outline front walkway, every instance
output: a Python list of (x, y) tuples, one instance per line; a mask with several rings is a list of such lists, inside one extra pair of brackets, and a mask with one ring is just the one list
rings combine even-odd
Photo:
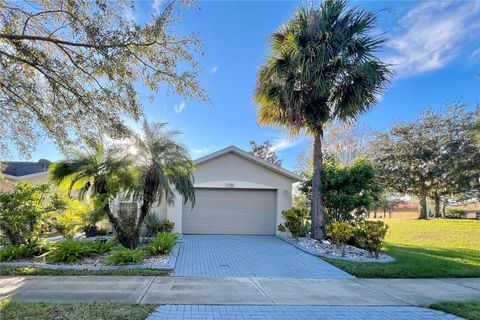
[(332, 265), (316, 257), (302, 251), (274, 236), (250, 236), (218, 235), (187, 235), (183, 238), (173, 276), (186, 277), (257, 277), (334, 279), (351, 278), (351, 275)]
[(0, 277), (0, 299), (10, 297), (14, 299), (30, 301), (81, 302), (101, 301), (106, 302), (126, 302), (156, 304), (199, 305), (278, 305), (291, 306), (295, 305), (312, 306), (376, 306), (380, 307), (403, 306), (422, 306), (448, 300), (480, 300), (480, 278), (457, 279), (310, 279), (246, 278), (205, 278), (130, 276), (30, 276), (28, 277)]
[(382, 320), (386, 319), (393, 320), (452, 320), (461, 318), (441, 312), (417, 307), (359, 307), (337, 306), (237, 306), (233, 305), (221, 306), (189, 305), (165, 305), (158, 308), (156, 312), (149, 316), (146, 320), (188, 320), (201, 319), (230, 320), (235, 319), (270, 320), (297, 320), (301, 319), (310, 320), (320, 319), (325, 320)]

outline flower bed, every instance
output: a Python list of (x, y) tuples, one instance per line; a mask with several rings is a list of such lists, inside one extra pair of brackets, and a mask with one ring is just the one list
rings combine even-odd
[(342, 250), (340, 249), (334, 244), (328, 241), (321, 241), (313, 239), (309, 237), (300, 237), (297, 241), (294, 237), (278, 236), (283, 240), (306, 252), (317, 256), (329, 258), (360, 262), (391, 262), (395, 260), (392, 257), (382, 253), (380, 253), (378, 259), (374, 258), (369, 252), (361, 248), (348, 245), (345, 246), (345, 255), (342, 257)]
[[(49, 258), (48, 254), (53, 254), (54, 249), (50, 248), (50, 251), (40, 255), (10, 259), (8, 261), (0, 262), (0, 266), (29, 266), (42, 268), (59, 269), (92, 270), (130, 269), (143, 268), (166, 270), (174, 270), (179, 247), (179, 241), (175, 242), (172, 248), (161, 252), (152, 249), (150, 245), (144, 245), (135, 250), (129, 250), (117, 245), (110, 248), (103, 252), (92, 253), (81, 256), (71, 261), (66, 259), (58, 260)], [(117, 264), (109, 262), (109, 257), (119, 250), (125, 252), (137, 251), (141, 252), (141, 257), (131, 262), (126, 260)], [(89, 247), (93, 246), (93, 240), (73, 240), (73, 242), (82, 246)], [(49, 242), (50, 245), (57, 246), (61, 243), (67, 244), (68, 241), (72, 244), (72, 240), (64, 241)]]

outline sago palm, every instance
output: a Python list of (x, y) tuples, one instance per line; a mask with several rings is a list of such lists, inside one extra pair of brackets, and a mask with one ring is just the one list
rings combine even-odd
[(311, 208), (312, 220), (312, 236), (317, 239), (322, 238), (323, 210), (321, 191), (322, 140), (324, 124), (333, 119), (344, 121), (355, 120), (376, 103), (391, 75), (390, 67), (378, 59), (374, 54), (385, 40), (380, 36), (373, 36), (376, 18), (375, 14), (356, 8), (348, 9), (345, 0), (327, 0), (319, 5), (309, 5), (298, 8), (293, 18), (271, 35), (271, 55), (259, 69), (255, 94), (255, 101), (259, 106), (257, 117), (260, 124), (282, 127), (294, 135), (304, 130), (314, 137), (313, 152), (314, 171), (313, 175)]
[(194, 203), (195, 197), (193, 183), (193, 175), (194, 165), (185, 147), (175, 140), (179, 132), (168, 130), (166, 123), (150, 123), (144, 120), (142, 133), (134, 138), (134, 143), (137, 151), (134, 157), (133, 162), (138, 174), (138, 184), (129, 189), (135, 199), (139, 200), (141, 204), (140, 208), (139, 223), (141, 225), (146, 216), (150, 211), (153, 205), (165, 200), (169, 205), (174, 202), (176, 193), (183, 197), (184, 204), (188, 201)]

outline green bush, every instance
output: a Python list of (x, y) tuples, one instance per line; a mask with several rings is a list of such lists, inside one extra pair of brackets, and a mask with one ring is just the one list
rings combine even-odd
[(106, 241), (98, 240), (98, 239), (89, 242), (90, 249), (92, 253), (103, 254), (111, 251), (113, 247), (114, 247), (118, 244), (116, 240), (114, 239), (110, 239)]
[(97, 234), (97, 235), (101, 236), (105, 236), (108, 235), (109, 231), (109, 228), (105, 227), (100, 227), (99, 229), (98, 227)]
[(171, 221), (167, 219), (164, 219), (161, 224), (159, 230), (160, 233), (171, 233), (173, 230), (175, 225), (174, 222)]
[(467, 212), (463, 210), (459, 209), (449, 209), (447, 212), (447, 217), (449, 217), (455, 219), (465, 219), (467, 216)]
[(355, 239), (356, 243), (363, 247), (369, 252), (377, 259), (383, 244), (384, 239), (387, 234), (388, 230), (388, 226), (382, 221), (375, 221), (363, 220), (358, 223), (355, 229)]
[(157, 213), (151, 212), (146, 215), (146, 216), (143, 223), (144, 236), (147, 237), (154, 237), (159, 231), (163, 222), (161, 218)]
[(348, 223), (344, 222), (333, 222), (327, 229), (327, 235), (335, 240), (337, 247), (341, 249), (342, 258), (345, 254), (346, 245), (349, 241), (354, 235), (355, 231), (354, 227)]
[(49, 187), (47, 184), (32, 185), (28, 183), (22, 182), (16, 185), (12, 191), (0, 191), (0, 232), (7, 238), (9, 243), (14, 245), (31, 242), (37, 239), (48, 230), (49, 220), (49, 213), (52, 209), (50, 205), (44, 200), (48, 197)]
[(138, 264), (142, 262), (144, 257), (148, 254), (142, 249), (138, 248), (134, 249), (129, 249), (122, 246), (119, 246), (111, 251), (110, 255), (106, 258), (106, 263), (110, 265)]
[(147, 248), (148, 252), (152, 255), (161, 254), (166, 254), (170, 253), (173, 249), (176, 243), (177, 237), (179, 237), (175, 234), (169, 233), (158, 233), (156, 237), (150, 242)]
[(51, 249), (44, 255), (45, 261), (55, 263), (60, 262), (73, 263), (79, 259), (91, 256), (98, 254), (98, 253), (92, 245), (86, 241), (78, 241), (70, 239), (64, 241), (60, 241), (53, 244)]
[(10, 245), (4, 246), (0, 251), (0, 262), (9, 261), (25, 258), (30, 258), (34, 256), (37, 252), (37, 248), (35, 243), (29, 243), (31, 244)]
[(290, 208), (292, 209), (282, 211), (282, 215), (285, 221), (285, 224), (279, 226), (279, 231), (284, 230), (285, 227), (291, 234), (295, 239), (306, 236), (308, 232), (308, 225), (309, 211), (304, 208)]

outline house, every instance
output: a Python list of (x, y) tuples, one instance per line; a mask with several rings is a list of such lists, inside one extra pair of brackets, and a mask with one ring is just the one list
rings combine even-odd
[(183, 204), (182, 198), (177, 194), (174, 205), (168, 207), (164, 200), (154, 211), (162, 217), (175, 222), (175, 232), (187, 234), (233, 234), (274, 235), (277, 231), (277, 225), (283, 222), (281, 212), (292, 207), (292, 184), (302, 179), (294, 173), (250, 154), (234, 146), (231, 146), (195, 160), (194, 184), (196, 201), (194, 206), (190, 203)]
[(48, 182), (48, 168), (52, 162), (42, 159), (37, 162), (4, 161), (0, 162), (1, 173), (0, 176), (0, 190), (11, 190), (16, 183), (23, 181), (28, 182), (34, 184), (40, 183), (44, 183)]

